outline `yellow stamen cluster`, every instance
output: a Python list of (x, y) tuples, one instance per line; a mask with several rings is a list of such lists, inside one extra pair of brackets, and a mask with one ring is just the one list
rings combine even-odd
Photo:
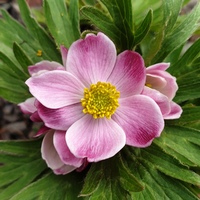
[(150, 88), (152, 88), (152, 85), (148, 83), (147, 83), (144, 85)]
[(43, 56), (42, 55), (42, 50), (38, 50), (36, 55), (39, 57)]
[(87, 88), (84, 89), (84, 98), (81, 99), (81, 101), (83, 108), (83, 113), (87, 114), (87, 113), (92, 115), (94, 119), (105, 117), (109, 119), (111, 118), (112, 114), (114, 114), (118, 106), (119, 106), (118, 99), (120, 95), (120, 93), (121, 92), (117, 91), (116, 87), (110, 84), (111, 83), (102, 82), (98, 82), (95, 84), (91, 84), (89, 89)]

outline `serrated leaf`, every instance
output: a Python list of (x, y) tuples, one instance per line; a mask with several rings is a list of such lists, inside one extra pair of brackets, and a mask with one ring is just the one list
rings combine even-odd
[(80, 174), (75, 173), (71, 173), (65, 176), (59, 176), (55, 175), (51, 172), (44, 176), (40, 179), (29, 185), (15, 195), (9, 200), (15, 200), (24, 199), (28, 200), (39, 199), (46, 199), (59, 200), (63, 199), (72, 200), (81, 199), (77, 197), (80, 190), (81, 184), (81, 178)]
[(117, 156), (110, 159), (97, 163), (93, 163), (86, 177), (84, 185), (80, 195), (85, 197), (89, 196), (89, 199), (94, 200), (101, 200), (99, 199), (107, 200), (111, 200), (120, 199), (129, 200), (130, 196), (128, 192), (121, 186), (119, 179), (120, 175), (117, 166), (118, 160), (118, 156)]
[[(71, 11), (69, 16), (64, 0), (56, 0), (58, 1), (50, 0), (45, 0), (44, 3), (44, 9), (45, 13), (46, 21), (48, 27), (58, 46), (63, 45), (68, 48), (74, 41), (80, 38), (80, 34), (78, 33), (77, 26), (78, 21), (77, 16), (78, 18), (77, 10), (73, 10), (74, 14)], [(75, 6), (73, 7), (77, 9), (78, 9), (76, 5), (74, 5), (78, 3), (76, 1), (71, 2), (71, 5)], [(75, 26), (71, 23), (76, 22)]]
[[(196, 130), (187, 128), (186, 127), (176, 126), (169, 126), (171, 127), (166, 126), (163, 134), (162, 137), (157, 140), (155, 140), (155, 143), (167, 153), (171, 155), (174, 152), (172, 151), (176, 152), (176, 156), (178, 160), (182, 163), (186, 165), (195, 166), (200, 166), (199, 156), (200, 150), (200, 140), (199, 136), (200, 132)], [(186, 161), (185, 163), (185, 159), (189, 160), (192, 164), (191, 164)]]
[[(45, 163), (41, 160), (40, 155), (40, 148), (36, 149), (35, 147), (32, 148), (36, 151), (31, 151), (30, 147), (32, 146), (30, 145), (34, 145), (39, 146), (37, 145), (42, 143), (40, 141), (18, 142), (11, 142), (1, 141), (0, 144), (0, 158), (1, 162), (0, 171), (0, 180), (1, 178), (0, 188), (3, 189), (0, 194), (0, 199), (5, 199), (3, 200), (9, 199), (15, 194), (30, 183), (43, 172), (46, 167)], [(20, 146), (24, 151), (18, 151), (19, 148), (20, 150)], [(11, 144), (15, 143), (13, 146)], [(18, 145), (15, 144), (18, 143)]]
[(182, 106), (183, 112), (180, 119), (173, 120), (170, 124), (174, 124), (180, 126), (195, 128), (196, 130), (200, 130), (200, 106), (196, 106), (192, 105), (191, 106), (187, 106), (183, 107)]
[(167, 200), (198, 200), (199, 198), (189, 190), (192, 189), (190, 185), (186, 185), (161, 173), (155, 169), (152, 168), (146, 163), (139, 166), (135, 173), (143, 179), (146, 185), (146, 189), (144, 191), (136, 193), (132, 193), (132, 199), (137, 200), (147, 200), (145, 199), (152, 200), (164, 199)]
[(67, 198), (69, 200), (74, 200), (78, 198), (77, 196), (81, 189), (83, 174), (79, 173), (71, 173), (65, 176), (59, 176), (55, 175), (47, 170), (45, 162), (42, 160), (40, 151), (41, 147), (41, 139), (37, 140), (19, 141), (0, 141), (0, 192), (0, 199), (7, 200), (13, 200), (24, 199), (28, 200), (37, 199), (47, 199), (58, 200)]
[[(152, 200), (162, 199), (171, 200), (194, 200), (199, 198), (193, 193), (193, 188), (190, 188), (190, 184), (184, 183), (182, 181), (178, 181), (175, 177), (183, 179), (183, 176), (188, 182), (193, 182), (193, 179), (198, 185), (199, 176), (193, 172), (189, 170), (186, 166), (179, 164), (178, 160), (174, 159), (171, 155), (167, 154), (159, 148), (152, 144), (150, 147), (143, 149), (137, 149), (130, 147), (125, 147), (122, 152), (122, 156), (123, 160), (126, 164), (131, 172), (139, 179), (141, 180), (145, 188), (145, 189), (140, 192), (131, 192), (132, 199), (143, 200), (147, 200), (145, 199)], [(179, 170), (183, 170), (188, 172), (182, 176), (177, 175), (179, 172)]]
[(125, 189), (130, 192), (139, 192), (145, 189), (144, 188), (144, 187), (129, 169), (126, 165), (121, 156), (120, 156), (118, 160), (118, 165), (117, 163), (118, 167), (120, 176), (119, 178), (121, 185), (121, 187)]

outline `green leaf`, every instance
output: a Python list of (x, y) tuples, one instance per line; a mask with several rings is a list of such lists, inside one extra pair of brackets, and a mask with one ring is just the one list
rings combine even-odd
[(40, 43), (41, 47), (39, 50), (41, 50), (47, 54), (51, 59), (52, 60), (60, 62), (60, 55), (58, 51), (56, 51), (57, 49), (56, 45), (54, 43), (50, 38), (43, 28), (41, 27), (31, 15), (30, 10), (29, 10), (25, 0), (19, 0), (17, 1), (20, 9), (20, 11), (23, 21), (25, 24), (27, 28), (33, 37), (36, 38), (39, 43)]
[[(89, 199), (93, 200), (93, 199), (97, 200), (98, 199), (108, 200), (121, 199), (125, 199), (129, 200), (130, 196), (128, 192), (123, 188), (119, 180), (118, 160), (118, 156), (117, 156), (110, 159), (97, 163), (93, 163), (86, 177), (84, 185), (80, 195), (81, 196), (85, 197), (90, 196)], [(124, 186), (129, 188), (129, 185)], [(141, 186), (137, 186), (138, 189)]]
[(16, 58), (26, 73), (28, 74), (28, 68), (27, 66), (33, 65), (33, 63), (30, 59), (21, 48), (17, 43), (14, 43), (13, 47), (13, 51)]
[[(93, 23), (104, 32), (109, 34), (106, 34), (109, 36), (115, 41), (120, 44), (120, 39), (118, 34), (120, 34), (120, 30), (114, 24), (110, 18), (97, 9), (92, 7), (84, 7), (81, 9), (81, 13), (84, 15)], [(112, 28), (109, 31), (108, 27)]]
[(172, 31), (167, 35), (163, 41), (162, 45), (159, 51), (154, 58), (153, 57), (152, 63), (155, 63), (162, 62), (167, 55), (179, 47), (189, 39), (189, 38), (192, 34), (197, 28), (198, 26), (198, 22), (200, 18), (200, 4), (198, 4), (192, 11), (189, 15), (187, 15), (183, 21), (181, 23), (174, 27)]
[(183, 107), (182, 106), (183, 112), (180, 119), (173, 120), (171, 123), (171, 124), (175, 124), (181, 126), (190, 127), (194, 128), (198, 130), (200, 130), (200, 106), (197, 106), (192, 105)]
[[(44, 0), (44, 8), (46, 20), (47, 25), (58, 46), (63, 45), (68, 48), (69, 48), (72, 43), (73, 42), (80, 38), (80, 34), (78, 30), (78, 21), (79, 21), (78, 17), (77, 10), (70, 11), (70, 14), (67, 10), (64, 0), (55, 0), (57, 1), (51, 0)], [(74, 2), (70, 2), (70, 4), (74, 9), (78, 9), (77, 2), (77, 0), (72, 1)]]
[[(145, 188), (145, 189), (139, 192), (131, 192), (132, 199), (145, 200), (147, 199), (152, 200), (162, 199), (173, 200), (193, 200), (199, 198), (193, 193), (193, 189), (190, 187), (190, 183), (198, 185), (200, 180), (200, 176), (194, 172), (190, 170), (185, 166), (179, 163), (179, 161), (170, 154), (171, 152), (168, 154), (160, 148), (154, 144), (149, 147), (144, 149), (137, 149), (130, 147), (125, 147), (122, 154), (123, 161), (129, 169), (131, 173), (141, 181)], [(160, 138), (156, 140), (157, 142)], [(183, 181), (187, 183), (183, 183)], [(176, 148), (176, 146), (173, 147)]]
[[(2, 189), (0, 195), (0, 199), (5, 199), (3, 200), (9, 199), (15, 194), (30, 183), (43, 172), (46, 167), (44, 162), (40, 159), (40, 148), (36, 148), (42, 143), (39, 141), (19, 142), (11, 142), (1, 141), (0, 144), (1, 149), (0, 150), (0, 158), (2, 164), (4, 164), (0, 166), (0, 177), (1, 181), (0, 185), (0, 189)], [(31, 150), (30, 145), (32, 145), (32, 149)], [(23, 153), (22, 151), (23, 148)]]
[(121, 42), (120, 38), (121, 32), (117, 26), (115, 26), (115, 25), (110, 18), (109, 18), (100, 11), (99, 10), (92, 7), (84, 7), (81, 9), (81, 13), (88, 19), (93, 23), (103, 32), (114, 41), (115, 44), (120, 47), (121, 46)]
[(181, 73), (186, 73), (191, 71), (191, 68), (192, 64), (197, 57), (199, 57), (200, 53), (199, 48), (200, 50), (200, 39), (197, 40), (197, 41), (193, 43), (191, 47), (182, 55), (180, 59), (172, 64), (168, 70), (170, 73), (176, 76), (179, 76), (183, 74)]
[(200, 62), (200, 58), (198, 58), (192, 63), (190, 67), (190, 71), (182, 73), (181, 75), (177, 77), (177, 83), (179, 87), (179, 88), (174, 99), (174, 101), (178, 102), (182, 102), (188, 100), (198, 98), (200, 98), (200, 94), (199, 90), (200, 86), (200, 77), (199, 79), (200, 73), (200, 67), (199, 69)]
[[(175, 156), (179, 161), (181, 163), (186, 166), (196, 166), (200, 167), (199, 155), (200, 149), (200, 140), (199, 136), (200, 132), (198, 130), (190, 129), (185, 127), (177, 126), (169, 126), (171, 127), (166, 126), (163, 135), (162, 133), (162, 137), (157, 140), (155, 140), (155, 143), (167, 153), (170, 155)], [(186, 174), (182, 176), (185, 180)], [(193, 182), (195, 183), (200, 178), (196, 178), (196, 181)], [(174, 155), (171, 153), (173, 152), (177, 153)], [(193, 176), (189, 177), (187, 178), (193, 178), (191, 177)], [(188, 160), (189, 161), (191, 162), (189, 164)]]
[(123, 159), (120, 154), (119, 160), (118, 158), (118, 163), (117, 163), (119, 171), (120, 176), (119, 179), (121, 184), (121, 188), (122, 187), (126, 190), (130, 192), (139, 192), (145, 189), (144, 188), (144, 187), (134, 175), (126, 165)]
[(63, 199), (72, 200), (81, 199), (77, 197), (79, 193), (81, 186), (81, 180), (77, 173), (71, 173), (65, 176), (59, 176), (55, 175), (52, 173), (48, 173), (48, 174), (44, 176), (40, 179), (29, 185), (15, 195), (9, 200), (15, 200), (24, 199), (28, 200), (39, 199), (46, 199), (59, 200)]
[(173, 1), (175, 0), (170, 0), (166, 1), (165, 0), (161, 1), (163, 2), (163, 23), (165, 26), (165, 34), (167, 35), (171, 31), (175, 24), (180, 13), (180, 11), (182, 7), (182, 1), (184, 0), (179, 0)]
[(0, 187), (0, 199), (7, 200), (13, 200), (24, 199), (28, 200), (37, 199), (49, 199), (58, 200), (62, 199), (66, 197), (70, 200), (75, 200), (80, 192), (82, 184), (81, 182), (83, 174), (79, 173), (71, 173), (65, 176), (57, 176), (51, 172), (47, 171), (45, 162), (41, 159), (41, 155), (40, 151), (41, 147), (41, 139), (37, 140), (21, 141), (0, 141), (0, 180), (1, 178)]
[(153, 14), (151, 9), (146, 16), (145, 18), (140, 25), (136, 30), (135, 35), (135, 39), (134, 44), (136, 45), (140, 43), (142, 41), (149, 31), (151, 25)]
[(11, 61), (6, 55), (1, 52), (0, 53), (0, 58), (3, 63), (0, 63), (0, 70), (5, 72), (11, 76), (20, 79), (18, 80), (22, 80), (24, 81), (28, 78), (28, 74), (21, 68), (22, 67), (15, 64), (16, 63), (18, 62), (15, 62), (15, 63)]
[(24, 82), (28, 77), (28, 73), (27, 75), (23, 70), (22, 72), (23, 69), (17, 65), (16, 66), (17, 62), (16, 60), (15, 65), (7, 56), (0, 52), (0, 58), (3, 62), (2, 64), (0, 61), (0, 75), (1, 73), (0, 80), (0, 96), (7, 100), (14, 103), (19, 103), (24, 101), (28, 98), (30, 97), (30, 94), (27, 87)]
[(134, 45), (133, 25), (132, 18), (133, 18), (132, 13), (132, 1), (130, 0), (125, 1), (107, 0), (102, 0), (102, 2), (106, 7), (107, 8), (110, 15), (110, 17), (104, 14), (100, 11), (92, 7), (84, 7), (81, 11), (84, 16), (88, 19), (103, 32), (107, 35), (113, 40), (116, 45), (118, 49), (118, 52), (120, 52), (127, 49), (133, 49)]

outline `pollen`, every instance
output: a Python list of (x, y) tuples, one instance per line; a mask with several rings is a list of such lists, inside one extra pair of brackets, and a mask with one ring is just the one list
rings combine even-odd
[(83, 113), (87, 114), (91, 114), (95, 119), (99, 118), (103, 118), (105, 117), (109, 119), (111, 118), (111, 117), (115, 112), (118, 106), (119, 106), (118, 99), (120, 97), (120, 93), (121, 92), (117, 91), (116, 87), (109, 83), (103, 82), (97, 82), (96, 84), (92, 84), (91, 83), (90, 88), (85, 88), (84, 91), (84, 98), (81, 99), (81, 103), (83, 107)]
[(147, 83), (144, 85), (150, 88), (152, 88), (152, 85), (148, 83)]
[(42, 55), (42, 50), (38, 50), (36, 55), (39, 57), (43, 56)]

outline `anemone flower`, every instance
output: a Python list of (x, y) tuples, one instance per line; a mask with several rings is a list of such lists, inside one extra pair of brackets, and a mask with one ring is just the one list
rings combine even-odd
[(165, 119), (175, 119), (179, 118), (182, 112), (182, 108), (179, 105), (172, 101), (178, 89), (178, 86), (176, 82), (176, 78), (169, 74), (166, 70), (170, 65), (169, 63), (160, 63), (153, 65), (146, 68), (147, 77), (146, 80), (146, 86), (143, 91), (142, 93), (150, 97), (155, 100), (155, 101), (159, 106), (163, 115), (164, 120)]
[[(109, 158), (113, 156), (123, 148), (126, 144), (136, 147), (147, 147), (152, 143), (153, 139), (160, 136), (164, 126), (164, 120), (160, 109), (156, 102), (151, 98), (145, 95), (141, 94), (145, 85), (146, 79), (146, 70), (143, 59), (138, 53), (128, 50), (121, 53), (117, 56), (115, 45), (107, 36), (102, 33), (98, 33), (97, 35), (89, 34), (83, 39), (79, 39), (72, 44), (67, 51), (63, 46), (61, 49), (64, 70), (63, 69), (48, 70), (35, 76), (30, 77), (26, 82), (32, 95), (37, 99), (37, 111), (45, 126), (55, 130), (53, 134), (53, 138), (49, 144), (53, 145), (61, 158), (65, 157), (66, 151), (71, 152), (74, 157), (81, 159), (87, 159), (88, 162), (95, 162)], [(48, 62), (44, 61), (38, 65), (46, 65), (44, 68), (48, 68)], [(43, 149), (48, 156), (51, 157), (51, 152)], [(52, 62), (50, 66), (59, 64)], [(37, 71), (38, 66), (36, 63), (36, 70)]]

